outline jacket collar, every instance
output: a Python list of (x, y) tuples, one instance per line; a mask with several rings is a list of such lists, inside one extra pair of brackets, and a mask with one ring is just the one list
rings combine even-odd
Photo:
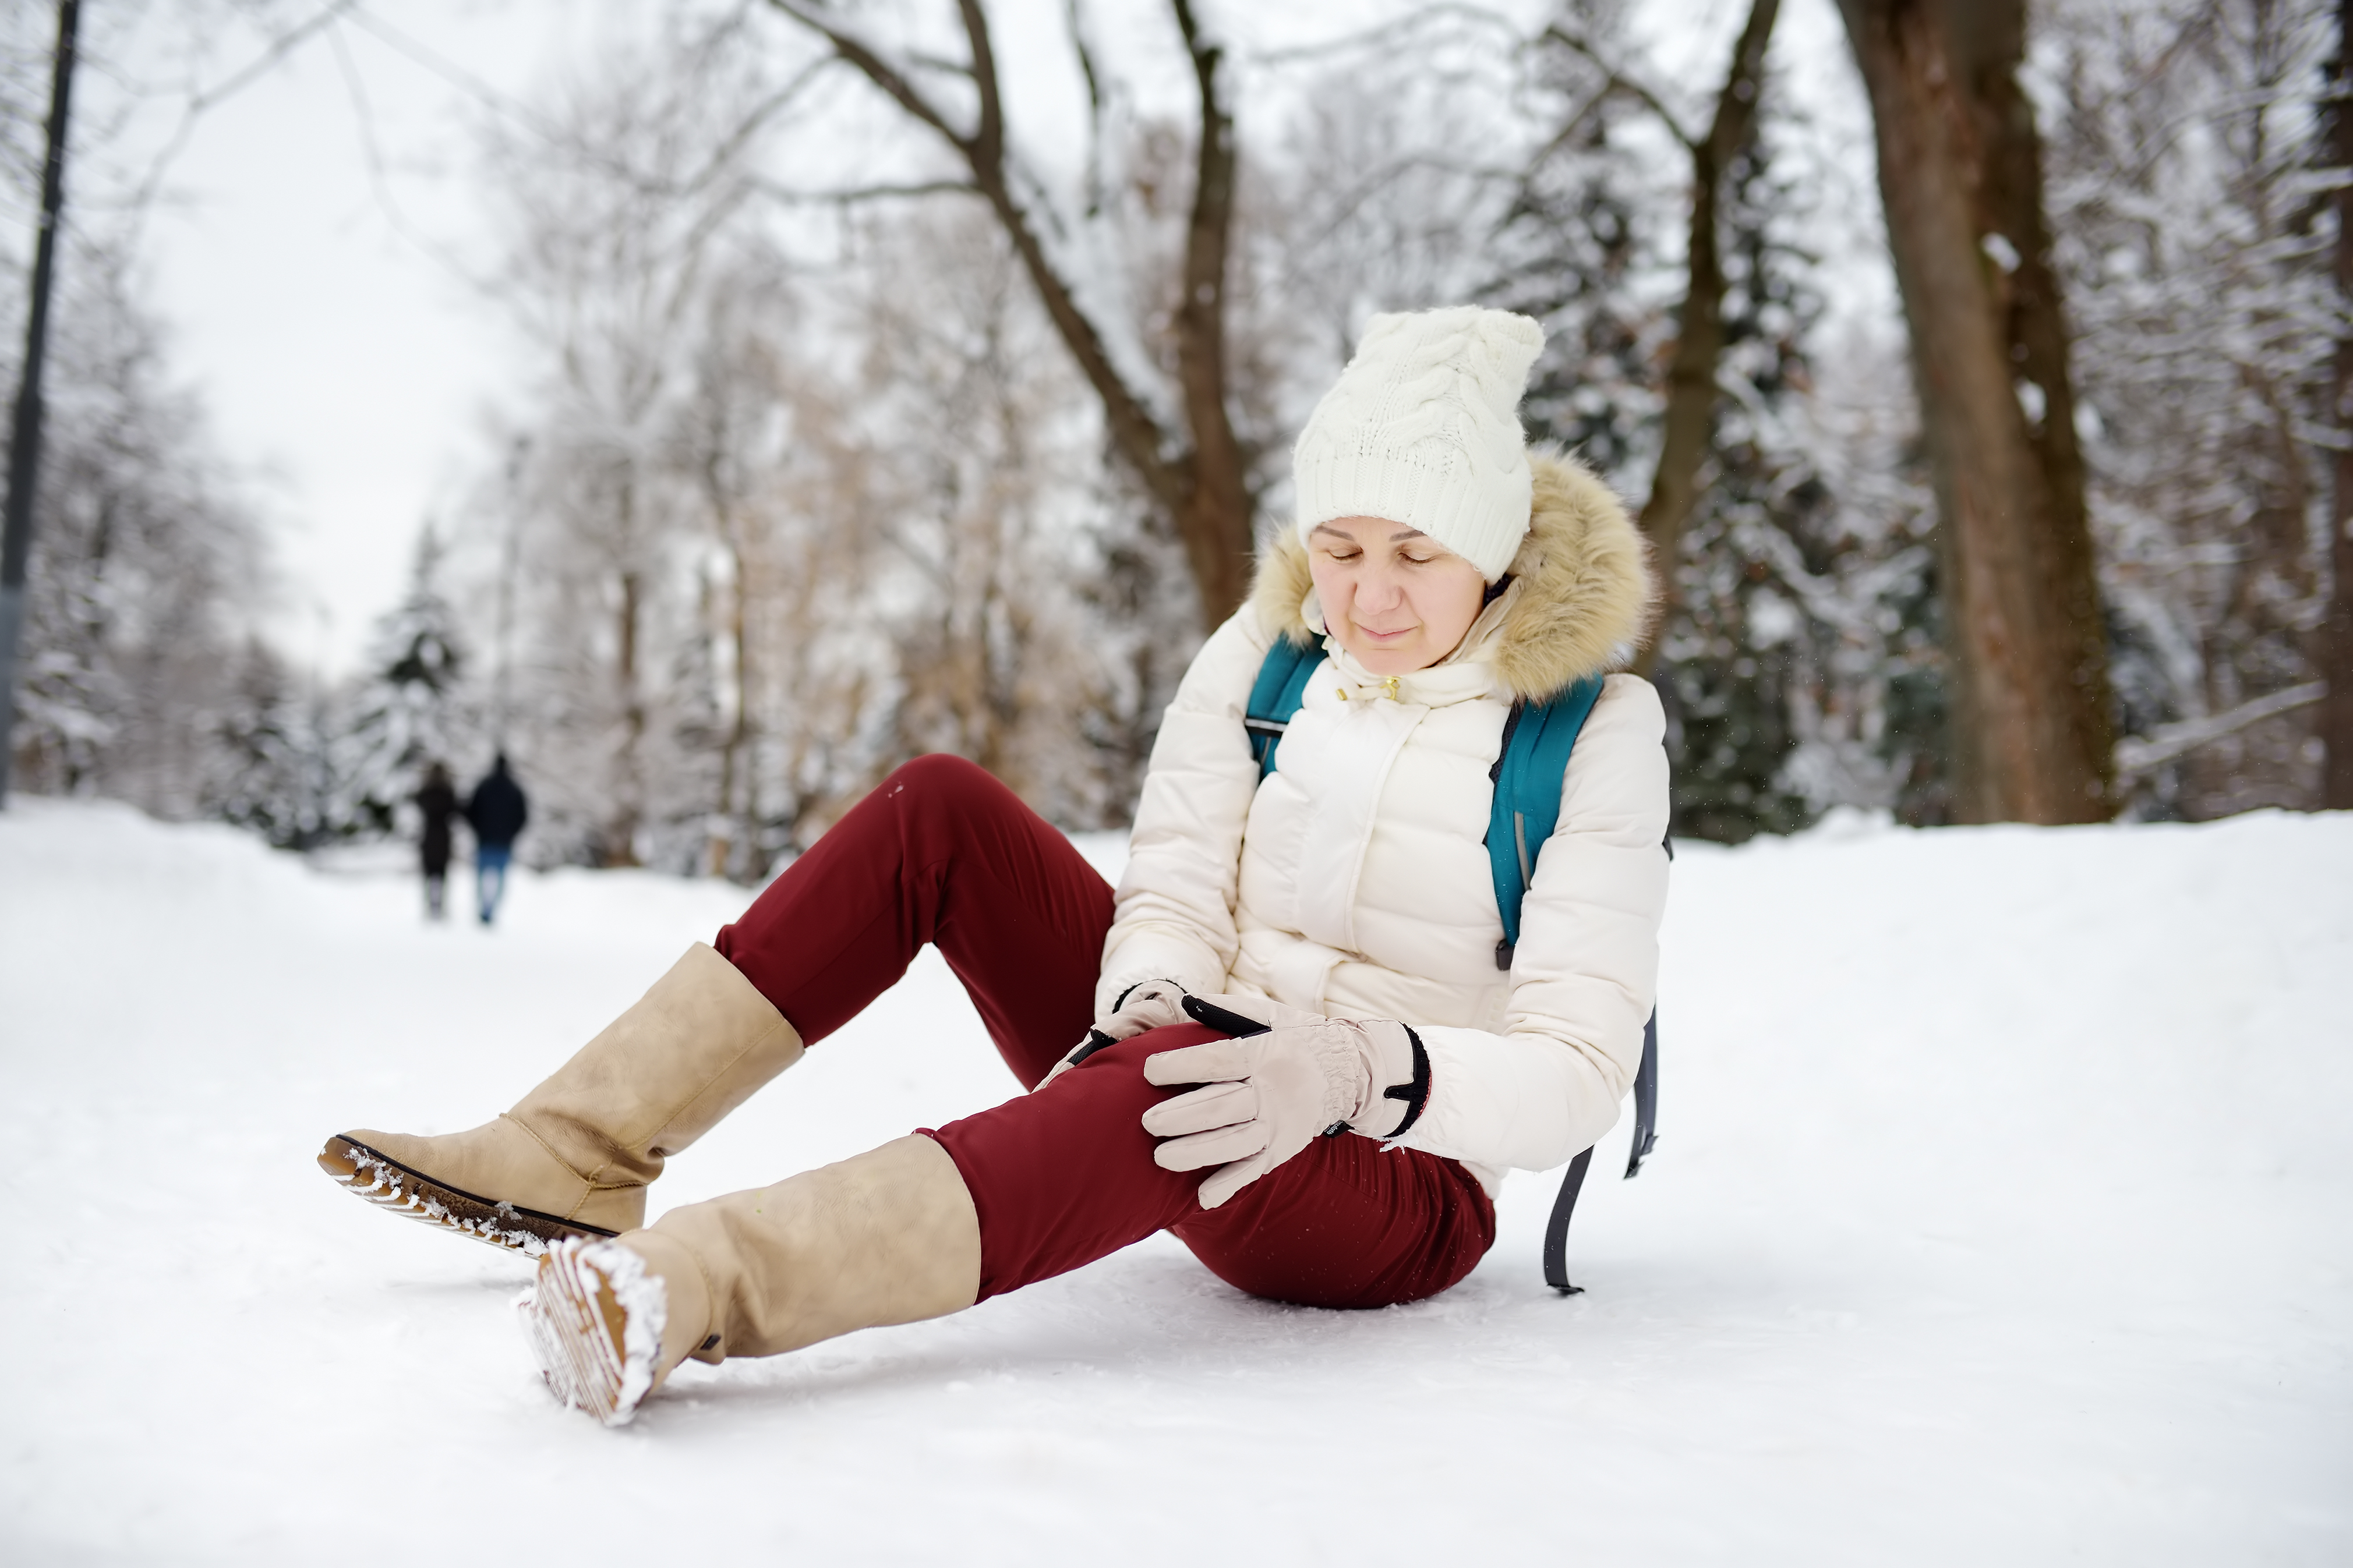
[[(1547, 447), (1528, 453), (1535, 484), (1530, 529), (1512, 565), (1513, 583), (1479, 616), (1459, 647), (1437, 667), (1398, 679), (1400, 700), (1424, 701), (1464, 685), (1463, 677), (1440, 674), (1451, 668), (1478, 664), (1493, 673), (1481, 676), (1502, 698), (1543, 700), (1588, 675), (1625, 665), (1642, 640), (1655, 595), (1646, 544), (1615, 495), (1581, 463)], [(1261, 549), (1250, 599), (1265, 625), (1303, 646), (1324, 632), (1304, 549), (1288, 527)], [(1327, 638), (1324, 645), (1346, 681), (1380, 690), (1386, 687)], [(1429, 697), (1402, 697), (1409, 681)], [(1467, 689), (1445, 701), (1484, 693)]]

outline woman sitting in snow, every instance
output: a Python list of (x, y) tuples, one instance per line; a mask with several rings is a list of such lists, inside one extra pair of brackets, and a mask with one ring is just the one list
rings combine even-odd
[[(1661, 705), (1647, 681), (1609, 676), (1569, 756), (1560, 807), (1507, 950), (1485, 840), (1508, 716), (1623, 659), (1640, 635), (1651, 592), (1640, 541), (1616, 498), (1572, 460), (1525, 448), (1515, 410), (1542, 335), (1525, 317), (1465, 308), (1378, 317), (1295, 447), (1296, 528), (1265, 546), (1250, 600), (1206, 642), (1163, 720), (1115, 893), (1060, 834), (972, 763), (926, 756), (898, 770), (725, 927), (504, 1116), (470, 1131), (429, 1138), (358, 1130), (329, 1141), (320, 1163), (363, 1195), (495, 1243), (545, 1253), (523, 1310), (551, 1388), (608, 1422), (622, 1422), (682, 1359), (776, 1354), (863, 1327), (937, 1317), (1081, 1266), (1167, 1228), (1219, 1278), (1255, 1296), (1337, 1309), (1412, 1302), (1455, 1285), (1490, 1247), (1503, 1170), (1556, 1166), (1609, 1130), (1636, 1068), (1654, 985), (1669, 810)], [(768, 1187), (671, 1210), (643, 1229), (647, 1188), (676, 1154), (896, 981), (926, 942), (939, 946), (1028, 1095)], [(1243, 718), (1274, 638), (1324, 650), (1264, 781)]]

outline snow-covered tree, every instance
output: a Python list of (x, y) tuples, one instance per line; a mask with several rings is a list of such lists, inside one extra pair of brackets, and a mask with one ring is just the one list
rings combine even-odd
[(444, 547), (429, 525), (417, 539), (407, 591), (399, 604), (379, 620), (371, 638), (364, 672), (338, 700), (340, 718), (329, 751), (333, 789), (325, 817), (331, 833), (373, 836), (393, 832), (432, 762), (450, 765), (480, 750), (475, 706), (464, 683), (467, 662), (457, 619), (440, 582)]
[[(200, 812), (216, 763), (218, 721), (230, 698), (229, 673), (265, 593), (262, 536), (212, 449), (196, 398), (169, 382), (160, 331), (131, 295), (124, 258), (91, 242), (69, 246), (51, 321), (44, 450), (19, 658), (13, 783), (29, 793), (111, 795), (162, 816), (182, 817)], [(17, 338), (8, 338), (0, 374), (12, 383)]]
[(2310, 704), (2278, 708), (2283, 695), (2318, 691), (2312, 637), (2326, 610), (2329, 453), (2341, 430), (2326, 412), (2331, 353), (2348, 329), (2328, 266), (2334, 236), (2322, 103), (2336, 16), (2321, 0), (2070, 0), (2052, 8), (2042, 53), (2052, 91), (2051, 202), (2075, 317), (2094, 517), (2101, 535), (2125, 732), (2210, 737), (2188, 749), (2162, 746), (2129, 778), (2138, 813), (2208, 816), (2263, 805), (2303, 805), (2317, 800)]
[(217, 739), (222, 753), (206, 794), (205, 814), (260, 835), (275, 847), (306, 851), (336, 837), (323, 701), (267, 642), (256, 637), (239, 653), (232, 668), (230, 691), (219, 716)]

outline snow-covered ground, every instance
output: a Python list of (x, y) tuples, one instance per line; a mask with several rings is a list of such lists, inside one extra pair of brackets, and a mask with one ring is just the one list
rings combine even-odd
[[(1573, 1300), (1544, 1289), (1536, 1260), (1551, 1179), (1514, 1177), (1495, 1251), (1465, 1284), (1433, 1302), (1363, 1315), (1292, 1309), (1237, 1296), (1166, 1237), (953, 1320), (862, 1333), (777, 1360), (687, 1367), (628, 1430), (608, 1433), (546, 1399), (507, 1310), (525, 1265), (355, 1204), (310, 1163), (323, 1134), (354, 1124), (444, 1131), (494, 1113), (742, 904), (739, 890), (633, 874), (521, 876), (501, 929), (424, 925), (411, 882), (386, 870), (316, 871), (218, 828), (158, 826), (113, 807), (19, 800), (0, 819), (0, 1172), (8, 1214), (0, 1314), (0, 1560), (14, 1563), (678, 1561), (1049, 1563), (2346, 1563), (2353, 1544), (2353, 817), (2255, 816), (2206, 826), (1906, 833), (1851, 823), (1733, 852), (1690, 846), (1677, 865), (1664, 977), (1662, 1142), (1639, 1181), (1598, 1179), (1622, 1157), (1624, 1129), (1602, 1151), (1572, 1240)], [(1013, 1089), (949, 975), (929, 954), (899, 989), (671, 1167), (656, 1207), (760, 1183), (1003, 1099)]]

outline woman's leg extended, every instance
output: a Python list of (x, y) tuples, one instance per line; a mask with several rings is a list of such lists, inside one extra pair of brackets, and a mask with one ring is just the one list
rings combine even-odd
[(972, 993), (1002, 1053), (1025, 1084), (1034, 1083), (1086, 1029), (1101, 946), (1111, 918), (1112, 892), (1063, 837), (976, 765), (935, 756), (903, 766), (791, 868), (711, 948), (698, 943), (630, 1009), (499, 1119), (462, 1132), (426, 1137), (355, 1129), (330, 1140), (319, 1162), (335, 1179), (372, 1200), (478, 1237), (527, 1249), (565, 1235), (616, 1234), (642, 1225), (646, 1187), (680, 1152), (899, 977), (924, 942), (936, 942)]
[(1113, 891), (1063, 836), (985, 771), (964, 759), (934, 754), (902, 766), (780, 875), (741, 918), (720, 932), (714, 946), (813, 1044), (839, 1028), (900, 977), (926, 942), (935, 944), (970, 994), (998, 1050), (1027, 1089), (1082, 1037), (1092, 1016), (1092, 992), (1113, 910)]
[[(1215, 1037), (1190, 1025), (1154, 1030), (1101, 1050), (1045, 1090), (772, 1186), (670, 1210), (654, 1226), (575, 1252), (568, 1242), (544, 1261), (529, 1315), (543, 1368), (561, 1396), (618, 1422), (683, 1359), (774, 1354), (863, 1327), (936, 1317), (1088, 1263), (1166, 1227), (1173, 1229), (1220, 1277), (1255, 1294), (1322, 1307), (1371, 1307), (1412, 1300), (1448, 1288), (1470, 1269), (1493, 1239), (1493, 1211), (1473, 1180), (1454, 1163), (1411, 1152), (1387, 1152), (1356, 1135), (1319, 1141), (1214, 1212), (1198, 1208), (1199, 1173), (1162, 1170), (1140, 1120), (1146, 1108), (1177, 1090), (1149, 1085), (1142, 1070), (1149, 1055)], [(649, 1277), (661, 1288), (659, 1337), (643, 1332)]]
[(1182, 1090), (1146, 1083), (1141, 1067), (1149, 1055), (1219, 1037), (1198, 1025), (1154, 1030), (1096, 1053), (1049, 1089), (929, 1132), (952, 1156), (972, 1196), (981, 1237), (980, 1300), (1066, 1272), (1166, 1227), (1223, 1279), (1255, 1295), (1321, 1307), (1374, 1307), (1417, 1300), (1446, 1289), (1469, 1272), (1494, 1240), (1494, 1209), (1475, 1179), (1453, 1162), (1412, 1151), (1383, 1152), (1375, 1141), (1350, 1134), (1319, 1141), (1213, 1211), (1200, 1209), (1197, 1192), (1206, 1172), (1168, 1172), (1153, 1162), (1155, 1141), (1140, 1124), (1147, 1107)]

